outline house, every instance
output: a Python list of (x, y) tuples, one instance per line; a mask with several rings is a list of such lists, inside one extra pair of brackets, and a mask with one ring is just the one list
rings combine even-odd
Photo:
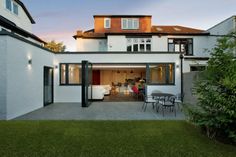
[(145, 93), (150, 94), (155, 90), (176, 94), (183, 92), (182, 86), (184, 83), (182, 78), (182, 74), (192, 71), (200, 70), (207, 65), (207, 61), (210, 56), (208, 50), (215, 46), (217, 38), (230, 32), (235, 30), (235, 16), (232, 17), (208, 30), (203, 30), (181, 26), (168, 26), (152, 25), (152, 15), (94, 15), (94, 28), (90, 30), (84, 31), (79, 30), (74, 37), (77, 42), (77, 52), (54, 53), (47, 49), (43, 48), (44, 41), (32, 34), (32, 26), (35, 22), (23, 3), (18, 0), (0, 0), (0, 74), (0, 119), (11, 119), (35, 110), (54, 102), (73, 102), (82, 103), (83, 107), (89, 105), (90, 99), (103, 98), (109, 93), (109, 86), (113, 86), (117, 87), (114, 92), (122, 93), (129, 95), (129, 91), (126, 83), (131, 80), (132, 83), (146, 81)]

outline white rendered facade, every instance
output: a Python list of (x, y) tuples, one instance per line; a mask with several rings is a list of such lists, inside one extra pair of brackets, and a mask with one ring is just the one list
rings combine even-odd
[[(147, 84), (147, 94), (151, 94), (153, 90), (160, 90), (161, 91), (176, 94), (181, 92), (181, 65), (180, 54), (168, 52), (168, 38), (193, 38), (193, 56), (185, 56), (183, 63), (183, 72), (190, 72), (190, 65), (206, 65), (207, 60), (202, 60), (197, 58), (205, 58), (210, 57), (208, 52), (206, 50), (212, 49), (216, 43), (216, 36), (206, 35), (199, 36), (195, 35), (164, 35), (160, 36), (156, 35), (150, 35), (144, 38), (151, 38), (151, 52), (143, 52), (139, 53), (133, 52), (127, 52), (127, 40), (126, 35), (109, 35), (105, 38), (95, 39), (89, 39), (77, 38), (78, 53), (53, 53), (30, 41), (16, 34), (7, 33), (1, 32), (0, 37), (0, 83), (0, 119), (11, 119), (43, 107), (44, 106), (43, 101), (44, 94), (43, 85), (43, 68), (46, 66), (54, 69), (53, 87), (54, 91), (54, 102), (81, 102), (81, 85), (71, 86), (62, 86), (60, 83), (60, 63), (81, 63), (83, 59), (95, 64), (98, 63), (113, 63), (117, 64), (124, 63), (130, 64), (141, 63), (146, 64), (157, 63), (161, 64), (170, 63), (174, 65), (174, 83), (170, 85), (161, 85)], [(31, 23), (29, 19), (19, 7), (19, 14), (21, 17), (17, 19), (3, 7), (5, 0), (0, 0), (0, 14), (17, 24), (21, 28), (31, 32)], [(221, 27), (218, 33), (222, 33), (220, 30), (230, 29), (222, 34), (233, 30), (230, 28), (235, 28), (235, 22), (230, 22), (226, 21), (208, 31), (215, 34), (217, 27)], [(29, 59), (32, 62), (29, 66)]]

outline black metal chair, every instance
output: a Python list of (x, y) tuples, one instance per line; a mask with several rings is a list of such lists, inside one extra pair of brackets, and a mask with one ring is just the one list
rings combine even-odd
[[(158, 103), (161, 107), (163, 116), (164, 118), (164, 109), (168, 109), (173, 112), (174, 112), (176, 118), (176, 111), (175, 100), (175, 96), (162, 96), (160, 97), (159, 98)], [(159, 113), (159, 107), (158, 105), (157, 110)]]
[(154, 109), (156, 101), (153, 97), (154, 96), (148, 95), (143, 95), (144, 98), (144, 102), (142, 108), (145, 113), (148, 104), (152, 104), (153, 109)]

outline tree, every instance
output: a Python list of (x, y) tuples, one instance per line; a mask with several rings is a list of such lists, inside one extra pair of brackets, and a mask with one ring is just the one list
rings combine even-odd
[(208, 66), (206, 70), (201, 73), (199, 78), (195, 84), (195, 92), (198, 98), (198, 103), (196, 107), (187, 109), (189, 116), (189, 120), (195, 124), (199, 125), (206, 132), (207, 136), (211, 138), (224, 139), (230, 140), (232, 142), (236, 143), (236, 65), (235, 54), (236, 46), (235, 33), (233, 33), (228, 36), (223, 38), (220, 38), (216, 47), (212, 50), (211, 57), (208, 62)]
[(52, 51), (57, 52), (65, 52), (66, 46), (62, 43), (64, 42), (60, 42), (58, 43), (53, 40), (49, 42), (44, 46), (47, 48)]

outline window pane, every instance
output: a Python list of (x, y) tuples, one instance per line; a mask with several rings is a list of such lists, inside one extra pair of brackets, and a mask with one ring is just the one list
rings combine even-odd
[(134, 38), (133, 41), (134, 43), (138, 43), (138, 38)]
[(145, 51), (145, 45), (144, 44), (140, 44), (140, 51)]
[(127, 19), (122, 19), (122, 27), (123, 29), (127, 29)]
[(147, 44), (146, 47), (146, 51), (151, 51), (151, 44)]
[(6, 8), (11, 11), (12, 9), (11, 4), (11, 0), (6, 0)]
[(153, 64), (151, 65), (150, 66), (150, 79), (149, 77), (150, 83), (163, 84), (174, 84), (174, 64)]
[(81, 71), (80, 67), (81, 69), (80, 65), (76, 64), (69, 64), (68, 71), (69, 69), (69, 84), (80, 84), (81, 82), (81, 78), (80, 80), (81, 76)]
[(185, 53), (188, 55), (193, 55), (193, 45), (192, 44), (188, 44), (188, 52)]
[(148, 43), (151, 43), (151, 39), (146, 39), (147, 44)]
[(175, 44), (175, 52), (179, 52), (180, 50), (180, 45), (179, 44)]
[(137, 19), (133, 19), (133, 29), (138, 29), (139, 27), (139, 20)]
[(164, 66), (161, 64), (154, 66), (150, 68), (150, 79), (151, 83), (164, 84), (166, 84), (166, 70), (165, 66)]
[(14, 3), (13, 4), (13, 10), (14, 14), (18, 15), (18, 5)]
[(169, 73), (168, 71), (169, 75), (169, 79), (167, 80), (169, 80), (169, 84), (174, 84), (174, 64), (169, 64)]
[(175, 48), (174, 50), (174, 44), (168, 44), (168, 48), (169, 52), (174, 52)]
[(181, 44), (180, 52), (186, 52), (186, 48), (185, 47), (186, 45), (185, 44)]
[(132, 29), (133, 27), (132, 19), (128, 19), (128, 29)]
[(66, 65), (65, 64), (61, 64), (60, 71), (61, 78), (60, 83), (62, 84), (66, 84)]
[(127, 51), (130, 52), (132, 51), (132, 45), (128, 45), (127, 47)]
[(168, 43), (173, 43), (173, 39), (168, 39)]
[(138, 49), (138, 44), (134, 44), (133, 47), (133, 51), (136, 51), (137, 53)]

